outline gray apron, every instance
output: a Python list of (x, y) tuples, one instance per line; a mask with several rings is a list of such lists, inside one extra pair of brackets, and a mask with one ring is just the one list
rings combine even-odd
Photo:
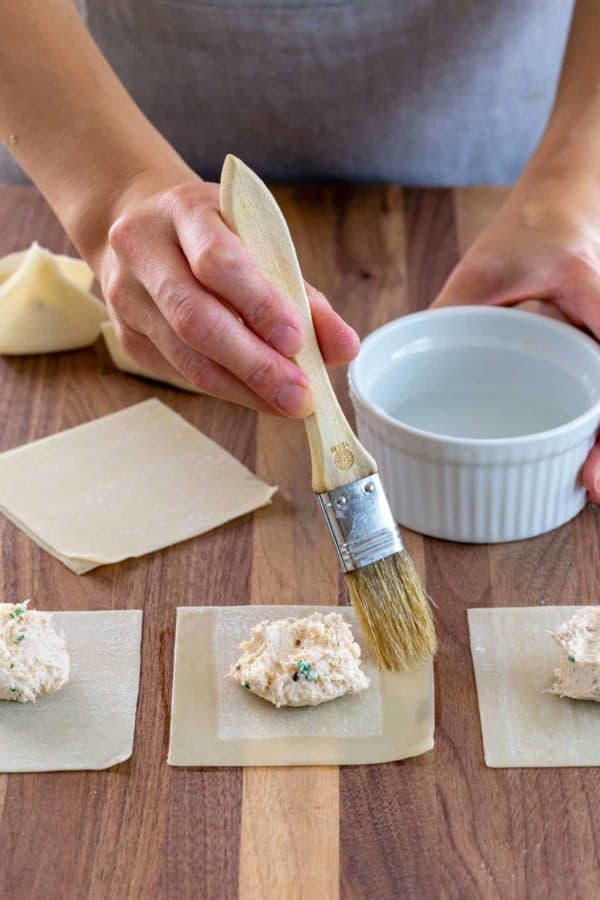
[[(360, 0), (80, 0), (81, 10), (97, 42), (144, 112), (203, 177), (214, 178), (227, 151), (236, 153), (269, 180), (336, 178), (423, 184), (509, 183), (515, 179), (538, 141), (550, 111), (572, 11), (571, 0)], [(0, 160), (0, 181), (18, 178), (18, 169), (5, 158)]]

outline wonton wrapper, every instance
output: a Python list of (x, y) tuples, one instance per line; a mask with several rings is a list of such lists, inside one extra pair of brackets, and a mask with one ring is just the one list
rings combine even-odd
[[(64, 351), (84, 347), (94, 343), (100, 333), (102, 322), (108, 318), (106, 308), (97, 298), (81, 285), (89, 278), (87, 271), (75, 261), (67, 263), (34, 243), (22, 256), (16, 269), (0, 283), (0, 354), (19, 355)], [(4, 260), (4, 269), (14, 266), (14, 254)], [(2, 261), (0, 261), (0, 281), (2, 270)]]
[(127, 611), (75, 612), (52, 612), (52, 621), (57, 630), (64, 632), (71, 663), (70, 680), (58, 693), (39, 697), (35, 703), (21, 704), (0, 700), (0, 772), (30, 772), (104, 769), (127, 760), (132, 754), (139, 683), (142, 610)]
[(115, 367), (127, 373), (172, 385), (183, 390), (199, 394), (201, 391), (183, 378), (167, 378), (146, 369), (129, 356), (121, 346), (118, 340), (112, 323), (108, 321), (102, 324), (102, 333), (109, 353)]
[[(434, 716), (433, 662), (407, 672), (393, 673), (377, 670), (372, 654), (351, 607), (278, 606), (198, 607), (178, 608), (168, 764), (176, 766), (350, 765), (391, 761), (419, 755), (433, 748)], [(315, 611), (340, 613), (352, 626), (355, 639), (361, 647), (365, 670), (372, 682), (367, 690), (313, 707), (279, 709), (242, 688), (234, 681), (225, 677), (229, 667), (239, 657), (239, 642), (249, 636), (251, 627), (266, 619), (274, 620), (290, 616), (303, 617)]]
[(560, 649), (550, 633), (570, 618), (579, 607), (567, 606), (546, 606), (527, 608), (468, 609), (471, 649), (475, 672), (486, 765), (493, 767), (537, 767), (600, 766), (600, 704), (593, 702), (562, 698), (547, 692), (554, 682), (554, 670), (560, 663)]
[(139, 556), (204, 533), (268, 503), (276, 489), (263, 483), (230, 454), (156, 399), (150, 399), (121, 411), (0, 454), (0, 510), (38, 544), (79, 575), (101, 565)]

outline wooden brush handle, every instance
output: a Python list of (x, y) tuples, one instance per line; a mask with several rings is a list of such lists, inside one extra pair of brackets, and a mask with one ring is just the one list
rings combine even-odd
[(221, 176), (220, 206), (222, 217), (230, 229), (239, 235), (242, 243), (263, 275), (287, 297), (302, 317), (305, 333), (305, 343), (294, 360), (309, 379), (314, 399), (314, 411), (305, 421), (312, 462), (312, 485), (314, 492), (320, 493), (370, 475), (377, 471), (376, 463), (358, 441), (341, 409), (330, 382), (315, 334), (310, 307), (294, 246), (284, 217), (272, 194), (254, 172), (233, 155), (227, 155)]

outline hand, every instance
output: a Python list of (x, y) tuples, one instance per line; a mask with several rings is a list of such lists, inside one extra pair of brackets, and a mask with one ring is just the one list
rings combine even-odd
[[(136, 181), (135, 188), (118, 201), (119, 215), (108, 233), (108, 242), (100, 256), (101, 283), (111, 319), (124, 350), (142, 365), (163, 376), (180, 374), (205, 393), (264, 411), (305, 418), (312, 410), (312, 399), (307, 379), (291, 359), (300, 349), (303, 339), (302, 322), (293, 307), (258, 271), (236, 236), (226, 227), (219, 214), (219, 187), (192, 177), (177, 186), (164, 188), (164, 176), (161, 185)], [(326, 364), (333, 365), (347, 363), (357, 354), (359, 342), (355, 332), (337, 315), (323, 295), (307, 285), (314, 325)]]
[[(517, 186), (505, 204), (455, 268), (433, 306), (468, 304), (510, 305), (547, 314), (571, 323), (600, 339), (600, 188), (595, 178), (558, 170), (528, 173)], [(583, 480), (592, 502), (600, 503), (600, 441), (590, 454), (583, 470)]]

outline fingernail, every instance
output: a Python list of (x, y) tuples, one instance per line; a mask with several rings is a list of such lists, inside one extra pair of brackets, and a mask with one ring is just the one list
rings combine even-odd
[(302, 344), (302, 333), (296, 328), (289, 325), (282, 324), (274, 327), (269, 336), (269, 342), (273, 348), (283, 355), (290, 357), (294, 355), (299, 351)]
[(290, 383), (281, 387), (278, 391), (275, 398), (277, 404), (283, 412), (293, 416), (301, 417), (305, 417), (312, 411), (313, 403), (310, 389), (298, 384)]

